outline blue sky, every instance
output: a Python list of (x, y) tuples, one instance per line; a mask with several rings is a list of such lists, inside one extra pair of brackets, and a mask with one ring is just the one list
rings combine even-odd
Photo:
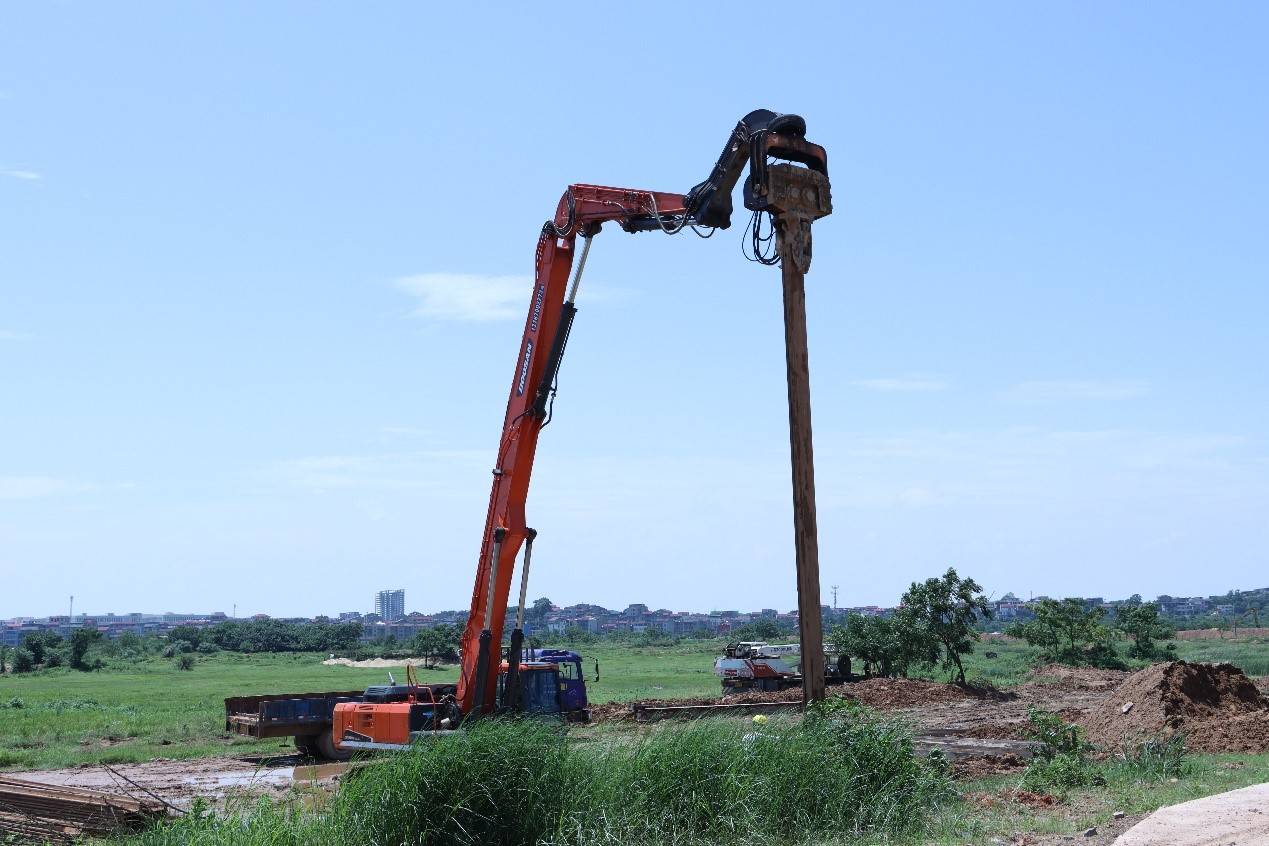
[[(0, 38), (0, 616), (59, 613), (73, 592), (78, 610), (214, 610), (300, 614), (369, 609), (374, 589), (405, 586), (410, 609), (466, 607), (482, 528), (491, 466), (525, 309), (537, 231), (570, 181), (683, 192), (706, 175), (735, 119), (757, 106), (800, 113), (829, 153), (836, 213), (818, 225), (808, 299), (823, 579), (846, 604), (891, 603), (908, 583), (954, 565), (993, 592), (1106, 595), (1208, 593), (1269, 583), (1269, 421), (1265, 205), (1269, 184), (1265, 7), (1257, 4), (809, 4), (796, 15), (756, 3), (724, 16), (699, 4), (577, 8), (290, 4), (89, 6), (54, 3), (6, 6)], [(528, 516), (539, 532), (532, 596), (696, 609), (795, 605), (778, 272), (742, 260), (739, 222), (711, 240), (605, 230), (594, 243), (552, 426), (543, 435)]]

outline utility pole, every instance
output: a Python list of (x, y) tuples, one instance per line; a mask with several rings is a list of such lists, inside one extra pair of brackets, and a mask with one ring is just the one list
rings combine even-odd
[(838, 608), (838, 595), (839, 585), (832, 585), (831, 588), (833, 596), (833, 609), (835, 612)]
[(800, 647), (804, 705), (825, 698), (824, 660), (814, 474), (804, 278), (811, 261), (811, 222), (832, 212), (828, 175), (808, 168), (781, 163), (769, 167), (766, 189), (770, 212), (774, 215), (782, 278), (790, 436), (790, 446), (798, 594)]

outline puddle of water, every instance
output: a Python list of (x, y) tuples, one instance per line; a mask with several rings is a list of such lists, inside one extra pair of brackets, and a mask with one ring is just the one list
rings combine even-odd
[(293, 778), (293, 768), (287, 767), (266, 770), (235, 772), (224, 772), (202, 776), (185, 776), (181, 782), (188, 784), (195, 784), (213, 782), (218, 787), (284, 786), (290, 784)]

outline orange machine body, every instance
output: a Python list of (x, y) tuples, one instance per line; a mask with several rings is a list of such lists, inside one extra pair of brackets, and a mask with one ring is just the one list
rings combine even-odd
[(416, 707), (416, 703), (408, 702), (380, 703), (338, 703), (333, 713), (333, 739), (337, 748), (341, 748), (341, 740), (352, 738), (372, 742), (404, 745), (411, 742), (411, 709)]

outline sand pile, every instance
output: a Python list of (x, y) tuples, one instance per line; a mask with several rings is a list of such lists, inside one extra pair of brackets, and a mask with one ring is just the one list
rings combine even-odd
[(359, 660), (344, 658), (332, 658), (321, 661), (323, 665), (334, 666), (341, 666), (357, 668), (394, 668), (403, 667), (409, 664), (420, 670), (424, 668), (425, 659), (421, 657), (408, 657), (406, 658), (378, 658)]
[(1190, 750), (1209, 752), (1269, 752), (1269, 702), (1241, 670), (1230, 664), (1201, 664), (1178, 661), (1152, 666), (1131, 675), (1111, 693), (1105, 703), (1082, 719), (1090, 741), (1108, 750), (1116, 750), (1127, 744), (1182, 733)]

